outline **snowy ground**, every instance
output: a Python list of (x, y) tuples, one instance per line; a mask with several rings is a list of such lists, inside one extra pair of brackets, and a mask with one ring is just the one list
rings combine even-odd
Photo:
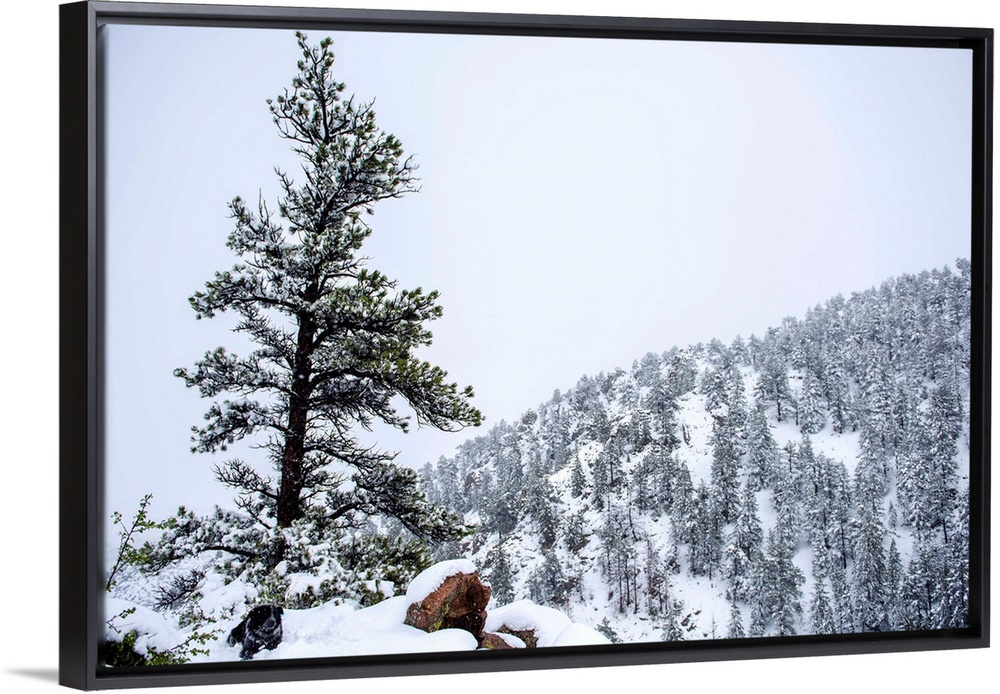
[[(361, 608), (354, 604), (328, 604), (305, 610), (285, 610), (283, 616), (283, 640), (274, 650), (263, 650), (254, 656), (255, 660), (474, 650), (479, 646), (473, 634), (460, 629), (445, 629), (429, 633), (403, 623), (407, 608), (434, 590), (451, 574), (475, 572), (476, 567), (466, 559), (437, 563), (414, 578), (406, 594), (387, 599), (373, 606)], [(534, 629), (540, 647), (603, 644), (610, 643), (605, 637), (587, 626), (575, 623), (567, 616), (555, 610), (525, 600), (489, 611), (486, 631), (495, 631), (505, 625), (514, 630)], [(164, 614), (127, 600), (108, 597), (105, 603), (105, 611), (112, 625), (106, 631), (107, 639), (117, 641), (132, 630), (139, 634), (134, 648), (144, 656), (151, 649), (167, 651), (184, 642), (192, 631), (180, 628)], [(192, 656), (190, 662), (239, 661), (241, 645), (229, 646), (225, 639), (244, 615), (239, 614), (212, 625), (219, 631), (217, 638), (205, 645), (209, 653)], [(230, 594), (246, 592), (234, 582), (223, 588)], [(504, 638), (512, 646), (525, 647), (516, 637)], [(206, 597), (206, 601), (218, 600), (221, 596), (213, 594)], [(119, 615), (133, 609), (131, 614)]]

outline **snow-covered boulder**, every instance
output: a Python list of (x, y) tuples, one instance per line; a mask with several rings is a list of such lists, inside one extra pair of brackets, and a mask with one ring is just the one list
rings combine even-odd
[(487, 617), (486, 607), (491, 595), (491, 588), (480, 580), (475, 565), (467, 560), (454, 560), (435, 564), (414, 578), (407, 590), (406, 597), (410, 603), (403, 623), (430, 633), (445, 629), (462, 629), (477, 637), (481, 634)]
[(525, 642), (517, 637), (509, 634), (502, 634), (487, 632), (481, 635), (479, 642), (480, 648), (491, 650), (508, 650), (516, 648), (526, 648)]
[(609, 639), (591, 627), (577, 623), (572, 623), (563, 630), (555, 640), (553, 646), (605, 645), (610, 643)]
[(604, 636), (587, 626), (573, 623), (569, 617), (555, 609), (539, 605), (529, 600), (522, 600), (492, 610), (487, 617), (486, 626), (487, 631), (502, 634), (508, 634), (518, 638), (529, 648), (556, 646), (605, 644), (610, 643)]

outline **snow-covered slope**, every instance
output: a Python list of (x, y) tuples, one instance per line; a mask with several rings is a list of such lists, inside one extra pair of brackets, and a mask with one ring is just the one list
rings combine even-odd
[(622, 641), (946, 627), (964, 624), (967, 587), (969, 297), (968, 264), (960, 260), (957, 266), (898, 278), (847, 299), (837, 296), (800, 319), (790, 318), (762, 336), (646, 354), (630, 368), (581, 378), (576, 386), (459, 448), (455, 456), (423, 468), (424, 485), (433, 499), (460, 511), (479, 529), (472, 539), (440, 548), (444, 556), (468, 556), (483, 568), (501, 599), (532, 598)]

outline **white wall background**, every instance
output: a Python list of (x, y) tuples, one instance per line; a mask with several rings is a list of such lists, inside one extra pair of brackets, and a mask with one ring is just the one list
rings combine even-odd
[[(0, 294), (4, 304), (3, 363), (8, 364), (0, 406), (0, 436), (6, 493), (0, 505), (0, 526), (3, 540), (2, 589), (5, 622), (0, 632), (0, 681), (9, 692), (51, 691), (56, 688), (57, 646), (57, 315), (57, 111), (58, 2), (42, 0), (9, 6), (1, 49), (4, 180), (1, 199), (8, 218), (0, 278)], [(358, 689), (373, 693), (405, 690), (533, 691), (551, 688), (596, 691), (650, 685), (661, 691), (720, 691), (827, 692), (883, 690), (912, 693), (971, 689), (988, 685), (999, 664), (992, 650), (683, 665), (368, 680), (363, 682), (244, 685), (259, 692), (328, 692), (332, 687)], [(761, 0), (749, 5), (732, 0), (679, 0), (662, 7), (636, 0), (569, 2), (565, 0), (410, 1), (298, 2), (266, 0), (273, 5), (362, 6), (386, 9), (464, 10), (789, 21), (971, 26), (997, 26), (1000, 12), (982, 1), (953, 0), (947, 3), (864, 2), (847, 0), (801, 3)]]

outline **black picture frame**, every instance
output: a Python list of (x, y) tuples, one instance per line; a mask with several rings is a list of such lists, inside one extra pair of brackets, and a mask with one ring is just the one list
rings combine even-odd
[[(992, 29), (807, 24), (396, 11), (80, 2), (60, 6), (60, 598), (59, 660), (60, 684), (81, 689), (288, 681), (405, 675), (585, 667), (989, 647), (989, 620), (991, 296), (993, 33)], [(972, 364), (970, 430), (970, 517), (969, 628), (945, 631), (700, 641), (671, 644), (622, 644), (606, 647), (568, 647), (520, 652), (508, 658), (481, 651), (108, 669), (99, 666), (100, 586), (101, 460), (101, 378), (106, 367), (101, 339), (102, 304), (101, 155), (102, 131), (97, 27), (104, 22), (237, 27), (291, 27), (317, 31), (338, 30), (660, 39), (879, 46), (914, 46), (972, 50), (973, 88), (971, 236), (972, 246)]]

